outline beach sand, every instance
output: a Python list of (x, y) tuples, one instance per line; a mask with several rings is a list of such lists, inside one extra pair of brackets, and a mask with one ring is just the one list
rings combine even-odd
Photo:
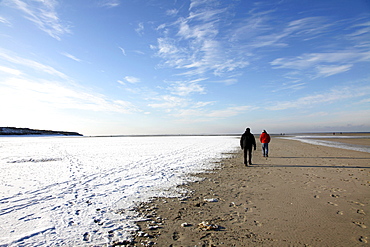
[[(138, 210), (145, 220), (138, 222), (140, 229), (135, 239), (135, 246), (220, 246), (370, 246), (370, 153), (360, 152), (308, 144), (297, 141), (278, 138), (273, 138), (270, 144), (270, 157), (266, 158), (262, 157), (260, 144), (253, 154), (253, 165), (247, 168), (243, 163), (242, 152), (238, 151), (220, 162), (221, 169), (198, 175), (204, 180), (183, 186), (188, 192), (181, 198), (156, 198), (150, 203), (141, 205)], [(205, 227), (199, 228), (201, 221)]]

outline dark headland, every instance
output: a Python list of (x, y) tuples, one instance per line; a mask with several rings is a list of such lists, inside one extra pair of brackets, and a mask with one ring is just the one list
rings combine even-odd
[(75, 132), (62, 131), (42, 130), (25, 128), (7, 127), (0, 127), (0, 136), (3, 135), (54, 135), (73, 136), (83, 136), (82, 134)]

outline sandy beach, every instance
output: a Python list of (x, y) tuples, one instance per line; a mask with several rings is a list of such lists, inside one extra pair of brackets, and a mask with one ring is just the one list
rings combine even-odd
[[(181, 198), (156, 198), (150, 203), (142, 205), (137, 209), (145, 220), (137, 223), (141, 228), (135, 239), (135, 246), (231, 246), (370, 246), (370, 206), (370, 153), (361, 152), (308, 144), (297, 141), (278, 138), (273, 138), (270, 144), (270, 157), (266, 158), (262, 157), (260, 144), (253, 154), (253, 165), (249, 167), (243, 165), (242, 152), (238, 151), (220, 162), (220, 168), (198, 176), (203, 180), (183, 186), (188, 192)], [(357, 139), (351, 139), (353, 144)]]

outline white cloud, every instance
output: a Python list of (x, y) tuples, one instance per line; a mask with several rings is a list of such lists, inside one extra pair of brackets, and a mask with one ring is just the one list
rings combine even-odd
[(63, 24), (61, 20), (60, 20), (56, 11), (57, 1), (51, 0), (33, 1), (30, 5), (24, 1), (18, 0), (6, 0), (2, 2), (11, 7), (18, 9), (24, 13), (26, 19), (27, 19), (34, 23), (37, 27), (48, 34), (55, 39), (60, 40), (60, 36), (65, 34), (70, 33), (69, 27), (67, 25)]
[(178, 14), (179, 11), (176, 9), (170, 9), (166, 11), (166, 14), (170, 16), (174, 16)]
[(190, 3), (189, 10), (191, 10), (195, 8), (200, 6), (200, 5), (208, 3), (212, 3), (214, 1), (210, 0), (212, 1), (208, 0), (191, 0)]
[(144, 24), (143, 23), (139, 23), (137, 28), (135, 30), (139, 35), (143, 35), (144, 31)]
[(125, 76), (124, 79), (126, 82), (133, 83), (133, 84), (136, 83), (140, 82), (140, 79), (136, 77), (130, 76)]
[(360, 49), (364, 49), (368, 50), (370, 46), (370, 24), (369, 20), (364, 22), (360, 22), (356, 24), (353, 25), (350, 29), (351, 33), (344, 37), (353, 42), (353, 47)]
[(165, 108), (167, 112), (169, 112), (178, 107), (185, 107), (188, 105), (188, 101), (186, 99), (179, 97), (167, 95), (163, 95), (165, 96), (158, 97), (153, 100), (160, 101), (162, 102), (160, 103), (151, 103), (147, 105), (153, 108)]
[(121, 47), (118, 48), (121, 50), (122, 54), (126, 56), (126, 54), (125, 50)]
[(122, 85), (126, 85), (126, 83), (120, 80), (117, 80), (118, 83)]
[(25, 66), (34, 70), (38, 72), (46, 73), (52, 75), (65, 79), (68, 79), (68, 76), (50, 66), (42, 64), (38, 62), (28, 59), (19, 57), (13, 54), (9, 54), (9, 53), (5, 51), (0, 49), (0, 58), (1, 58), (9, 62), (20, 65)]
[(145, 55), (145, 52), (138, 50), (136, 50), (132, 51), (140, 55)]
[(278, 92), (284, 90), (291, 90), (295, 91), (300, 90), (304, 88), (305, 88), (306, 83), (299, 83), (293, 82), (291, 83), (284, 83), (280, 86), (278, 87), (274, 86), (274, 90), (273, 88), (272, 92)]
[(1, 16), (0, 17), (0, 23), (2, 23), (8, 26), (12, 26), (11, 25), (10, 21), (5, 18)]
[(314, 53), (304, 54), (300, 56), (292, 58), (280, 58), (273, 60), (270, 64), (276, 69), (289, 69), (300, 70), (311, 69), (311, 74), (315, 74), (315, 77), (325, 77), (347, 71), (356, 63), (366, 61), (370, 61), (370, 52), (348, 51), (342, 51), (344, 52), (320, 53)]
[(186, 96), (193, 93), (198, 93), (203, 94), (205, 91), (204, 87), (196, 83), (183, 83), (179, 82), (179, 83), (172, 84), (170, 88), (168, 88), (171, 93), (180, 96)]
[(116, 7), (120, 5), (120, 1), (118, 0), (100, 0), (100, 6), (111, 8)]
[(290, 35), (302, 37), (304, 39), (302, 40), (315, 38), (318, 35), (324, 34), (333, 24), (329, 23), (325, 18), (321, 17), (305, 17), (307, 18), (298, 19), (290, 22), (283, 32), (284, 36)]
[(232, 85), (237, 83), (238, 81), (238, 79), (232, 78), (228, 79), (227, 79), (216, 81), (213, 82), (217, 83), (221, 83), (227, 85)]
[(86, 92), (81, 88), (75, 88), (67, 87), (55, 82), (40, 80), (35, 81), (23, 78), (10, 78), (0, 83), (2, 97), (0, 97), (1, 104), (16, 108), (12, 109), (15, 113), (22, 110), (23, 108), (16, 107), (20, 104), (24, 104), (26, 108), (35, 110), (47, 108), (56, 110), (59, 109), (69, 109), (93, 111), (123, 113), (125, 114), (140, 111), (132, 103), (120, 100), (110, 100), (100, 94)]
[(198, 102), (192, 107), (184, 109), (178, 109), (171, 115), (182, 120), (182, 121), (193, 122), (205, 122), (212, 121), (220, 119), (225, 119), (239, 115), (252, 110), (258, 109), (258, 107), (248, 106), (240, 106), (228, 107), (224, 109), (213, 110), (209, 110), (196, 107), (198, 104), (206, 106), (214, 103), (212, 102)]
[(247, 106), (238, 106), (234, 107), (229, 107), (225, 109), (219, 110), (215, 110), (211, 112), (206, 114), (207, 117), (216, 118), (226, 118), (238, 115), (245, 112), (252, 110), (258, 109), (257, 107)]
[(62, 52), (64, 53), (60, 53), (63, 55), (75, 61), (80, 62), (81, 62), (81, 60), (75, 57), (75, 56), (68, 53)]
[(368, 99), (364, 99), (359, 102), (360, 103), (370, 103), (370, 98), (366, 98)]
[(214, 104), (214, 102), (197, 102), (191, 107), (196, 108), (200, 108), (210, 105)]
[(299, 108), (310, 107), (315, 105), (324, 104), (328, 104), (347, 99), (364, 96), (365, 95), (370, 95), (370, 86), (354, 87), (356, 86), (350, 87), (347, 86), (343, 87), (337, 87), (325, 93), (320, 93), (302, 97), (295, 100), (290, 101), (274, 102), (272, 106), (265, 108), (271, 110), (284, 110), (292, 108)]
[(286, 23), (279, 18), (274, 17), (274, 11), (266, 11), (262, 12), (257, 12), (252, 14), (240, 22), (230, 35), (230, 41), (242, 41), (246, 49), (254, 50), (265, 47), (289, 47), (289, 40), (293, 38), (298, 38), (302, 40), (307, 40), (315, 38), (326, 33), (332, 24), (327, 24), (326, 18), (318, 17), (308, 17), (299, 19)]
[(347, 71), (351, 69), (352, 65), (341, 65), (337, 66), (335, 65), (327, 66), (321, 65), (323, 66), (318, 66), (317, 69), (318, 73), (317, 74), (318, 77), (326, 77), (340, 73), (346, 72)]
[[(223, 33), (221, 37), (217, 37), (222, 30), (222, 18), (228, 15), (227, 9), (219, 8), (215, 1), (191, 1), (191, 11), (187, 17), (182, 17), (172, 23), (162, 24), (157, 30), (162, 33), (162, 37), (157, 38), (157, 46), (150, 46), (157, 51), (157, 55), (163, 59), (163, 66), (171, 67), (179, 70), (178, 75), (187, 76), (199, 76), (208, 73), (212, 73), (217, 76), (222, 76), (226, 74), (249, 65), (249, 63), (243, 55), (244, 51), (235, 47), (232, 47), (227, 37)], [(203, 8), (204, 3), (207, 7)]]
[(18, 75), (22, 74), (22, 72), (16, 69), (11, 68), (3, 66), (0, 66), (0, 71), (8, 74), (14, 75)]

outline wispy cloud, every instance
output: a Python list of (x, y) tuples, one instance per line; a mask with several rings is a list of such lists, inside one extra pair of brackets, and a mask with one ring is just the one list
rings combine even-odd
[(225, 109), (219, 110), (215, 110), (210, 112), (206, 114), (207, 117), (216, 118), (226, 118), (235, 116), (245, 112), (253, 110), (258, 109), (258, 107), (250, 106), (235, 106), (233, 107), (229, 107)]
[(357, 21), (359, 22), (353, 25), (352, 25), (350, 29), (351, 33), (347, 34), (346, 38), (355, 42), (355, 47), (360, 48), (369, 48), (370, 46), (370, 21)]
[(264, 11), (251, 13), (251, 15), (244, 19), (242, 19), (230, 33), (230, 41), (237, 42), (235, 41), (243, 42), (245, 48), (252, 51), (256, 49), (272, 47), (282, 48), (290, 46), (290, 40), (298, 38), (301, 40), (307, 40), (317, 38), (317, 37), (326, 33), (332, 25), (324, 17), (307, 17), (291, 21), (281, 20), (281, 16), (277, 20), (273, 11)]
[(304, 54), (300, 56), (291, 58), (278, 58), (274, 60), (270, 63), (275, 69), (283, 69), (304, 70), (308, 69), (308, 71), (316, 77), (325, 77), (340, 73), (347, 71), (351, 68), (353, 64), (360, 62), (366, 61), (370, 61), (370, 52), (350, 51), (341, 51), (343, 52), (321, 53), (316, 53)]
[(122, 54), (126, 56), (126, 54), (125, 49), (124, 49), (121, 47), (118, 48), (121, 50)]
[(160, 108), (165, 109), (166, 112), (170, 112), (173, 110), (178, 108), (179, 107), (184, 107), (188, 106), (189, 103), (188, 100), (181, 97), (174, 96), (168, 95), (162, 95), (164, 96), (157, 97), (152, 100), (160, 102), (158, 103), (152, 103), (148, 104), (149, 107), (156, 108)]
[[(214, 1), (197, 0), (191, 2), (188, 16), (180, 17), (175, 23), (166, 23), (159, 26), (158, 31), (163, 33), (157, 40), (157, 45), (151, 46), (163, 60), (162, 66), (174, 68), (179, 71), (178, 75), (193, 77), (210, 73), (218, 77), (228, 76), (251, 65), (251, 60), (255, 60), (264, 56), (255, 56), (259, 53), (263, 54), (266, 48), (282, 49), (288, 47), (295, 39), (304, 40), (314, 39), (326, 34), (334, 24), (323, 17), (318, 16), (312, 17), (306, 17), (294, 20), (281, 19), (280, 15), (278, 20), (274, 11), (252, 11), (245, 18), (241, 18), (233, 23), (223, 22), (224, 19), (228, 19), (232, 6), (222, 7)], [(342, 70), (338, 68), (330, 70), (322, 67), (315, 72), (321, 76), (328, 75), (344, 70), (344, 64), (340, 64)], [(274, 60), (271, 64), (276, 68), (288, 67), (289, 59), (281, 58)], [(297, 59), (291, 62), (296, 66)]]
[(23, 12), (25, 18), (29, 20), (34, 23), (37, 27), (48, 34), (55, 39), (60, 40), (60, 37), (65, 34), (70, 33), (69, 27), (61, 21), (55, 9), (56, 9), (57, 1), (53, 0), (33, 1), (31, 5), (26, 2), (21, 0), (4, 0), (3, 3), (11, 7), (18, 9)]
[(80, 62), (81, 62), (81, 59), (76, 58), (75, 56), (65, 52), (62, 52), (61, 54), (75, 61)]
[(0, 23), (4, 24), (8, 26), (11, 26), (11, 22), (7, 19), (1, 16), (0, 17)]
[(326, 77), (337, 74), (345, 72), (349, 70), (350, 70), (353, 65), (349, 64), (350, 65), (333, 65), (325, 66), (323, 65), (317, 66), (317, 77)]
[(370, 86), (362, 86), (352, 87), (344, 86), (342, 87), (337, 87), (325, 93), (319, 93), (299, 98), (297, 100), (277, 102), (273, 102), (273, 106), (265, 107), (269, 110), (282, 110), (294, 108), (301, 108), (310, 107), (321, 104), (328, 104), (343, 100), (357, 97), (361, 97), (366, 95), (370, 95)]
[(136, 83), (140, 82), (140, 79), (136, 77), (132, 76), (125, 76), (124, 79), (126, 82), (132, 83)]
[(136, 32), (137, 33), (140, 35), (143, 35), (144, 31), (144, 25), (141, 21), (141, 24), (140, 22), (135, 30)]
[[(235, 48), (231, 49), (229, 42), (222, 36), (216, 38), (222, 28), (220, 23), (222, 19), (228, 12), (223, 8), (219, 9), (212, 2), (206, 1), (192, 1), (189, 14), (185, 17), (180, 17), (176, 22), (163, 24), (157, 29), (163, 35), (157, 39), (157, 45), (151, 47), (157, 51), (157, 55), (163, 59), (163, 66), (171, 67), (179, 70), (178, 75), (189, 76), (197, 76), (209, 73), (218, 76), (229, 73), (249, 65), (244, 56), (240, 54), (235, 53)], [(202, 8), (202, 4), (207, 4), (207, 8)]]
[(2, 59), (6, 61), (11, 63), (20, 65), (25, 66), (34, 70), (38, 72), (46, 73), (52, 75), (65, 79), (68, 79), (68, 76), (50, 66), (28, 59), (20, 57), (16, 55), (0, 49), (0, 59)]
[(278, 87), (275, 86), (273, 90), (271, 91), (273, 92), (277, 92), (285, 90), (289, 90), (294, 91), (300, 90), (304, 88), (305, 88), (306, 83), (299, 83), (294, 82), (290, 83), (284, 83)]
[(39, 79), (36, 81), (30, 79), (13, 77), (6, 80), (0, 83), (1, 91), (6, 92), (10, 96), (0, 100), (5, 104), (9, 104), (9, 102), (27, 102), (28, 107), (32, 106), (36, 109), (42, 109), (41, 105), (46, 105), (50, 108), (57, 109), (69, 109), (93, 111), (122, 113), (126, 114), (141, 111), (130, 102), (119, 100), (112, 100), (108, 99), (103, 95), (94, 93), (90, 93), (80, 87), (76, 88), (67, 87), (57, 82), (52, 82)]
[[(232, 117), (237, 116), (244, 113), (258, 109), (258, 107), (248, 106), (235, 106), (231, 107), (227, 107), (224, 109), (211, 110), (207, 109), (192, 107), (187, 108), (183, 109), (179, 109), (172, 113), (172, 116), (177, 117), (178, 121), (190, 123), (204, 122), (208, 122), (222, 119), (226, 119)], [(205, 106), (206, 105), (212, 105), (214, 102), (206, 102)]]
[(16, 69), (11, 68), (3, 66), (0, 66), (0, 71), (8, 74), (14, 75), (18, 75), (22, 74), (22, 72)]
[(100, 0), (99, 5), (103, 7), (107, 7), (110, 8), (116, 7), (120, 5), (120, 0)]
[(170, 9), (166, 11), (166, 14), (170, 16), (174, 16), (177, 15), (178, 11), (177, 9)]
[(182, 82), (172, 83), (171, 85), (168, 89), (172, 94), (180, 96), (186, 96), (193, 93), (198, 93), (202, 94), (205, 93), (205, 88), (197, 83), (195, 82), (186, 83)]

